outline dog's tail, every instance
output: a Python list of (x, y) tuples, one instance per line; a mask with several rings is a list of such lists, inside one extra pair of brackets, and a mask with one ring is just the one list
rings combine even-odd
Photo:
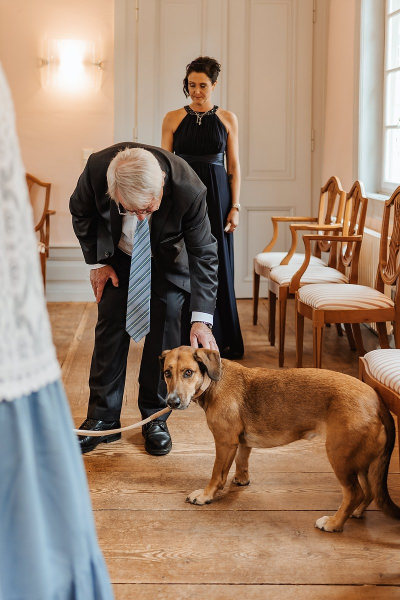
[(395, 426), (393, 418), (389, 411), (380, 399), (379, 406), (379, 416), (384, 426), (386, 434), (386, 442), (379, 457), (371, 464), (368, 476), (372, 489), (376, 503), (381, 510), (388, 516), (400, 520), (400, 507), (395, 504), (390, 497), (387, 486), (387, 480), (389, 465), (395, 442)]

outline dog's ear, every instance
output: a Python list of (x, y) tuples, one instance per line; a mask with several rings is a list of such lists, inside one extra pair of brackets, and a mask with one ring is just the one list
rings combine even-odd
[(164, 369), (165, 356), (171, 351), (169, 350), (164, 350), (159, 358), (160, 367), (161, 371), (162, 376), (163, 375)]
[(204, 367), (210, 378), (215, 381), (219, 380), (221, 377), (221, 360), (219, 352), (214, 350), (201, 348), (202, 349), (197, 349), (194, 353), (194, 357), (196, 361)]

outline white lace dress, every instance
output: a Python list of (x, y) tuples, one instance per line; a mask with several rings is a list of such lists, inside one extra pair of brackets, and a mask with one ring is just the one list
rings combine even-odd
[(52, 340), (44, 296), (32, 216), (15, 127), (14, 113), (10, 94), (0, 64), (0, 458), (0, 600), (112, 600), (113, 596), (105, 564), (97, 542), (83, 462), (76, 437), (72, 432), (73, 423), (60, 379), (60, 372)]
[(11, 98), (3, 79), (0, 83), (0, 401), (9, 401), (37, 390), (59, 378), (60, 372), (52, 341), (48, 317), (45, 304), (31, 206), (29, 201), (24, 171), (16, 135)]

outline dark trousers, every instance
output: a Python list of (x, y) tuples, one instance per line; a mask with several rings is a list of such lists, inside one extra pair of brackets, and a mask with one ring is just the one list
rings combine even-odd
[[(118, 249), (110, 263), (119, 277), (119, 285), (116, 289), (109, 280), (106, 284), (101, 301), (98, 305), (98, 319), (95, 331), (95, 343), (92, 360), (89, 382), (90, 391), (88, 417), (100, 420), (111, 421), (120, 419), (126, 375), (126, 369), (130, 338), (125, 329), (126, 311), (130, 264), (130, 258)], [(138, 405), (143, 418), (150, 416), (165, 406), (166, 386), (160, 372), (159, 357), (163, 350), (175, 348), (183, 343), (188, 345), (190, 328), (189, 317), (189, 294), (178, 288), (160, 275), (152, 263), (152, 273), (150, 315), (150, 330), (145, 340), (139, 376), (139, 392)], [(163, 415), (161, 419), (166, 420), (167, 416)]]

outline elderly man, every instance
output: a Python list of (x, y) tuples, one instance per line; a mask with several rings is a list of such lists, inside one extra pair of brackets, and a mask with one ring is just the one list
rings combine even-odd
[[(218, 262), (216, 240), (211, 234), (206, 205), (206, 188), (185, 161), (163, 149), (134, 143), (116, 145), (91, 155), (70, 200), (73, 227), (81, 246), (86, 263), (90, 266), (90, 279), (98, 306), (98, 317), (89, 383), (90, 393), (87, 418), (79, 429), (104, 431), (104, 437), (79, 436), (82, 452), (92, 451), (99, 443), (118, 440), (122, 434), (107, 435), (106, 431), (119, 427), (130, 339), (137, 341), (146, 334), (139, 376), (139, 408), (144, 419), (165, 406), (166, 387), (160, 375), (158, 357), (164, 349), (181, 345), (182, 339), (193, 346), (218, 349), (212, 334), (212, 325), (216, 299)], [(142, 427), (147, 452), (158, 456), (167, 454), (171, 450), (172, 444), (165, 416)], [(150, 264), (151, 268), (151, 296), (147, 291), (150, 287)]]

